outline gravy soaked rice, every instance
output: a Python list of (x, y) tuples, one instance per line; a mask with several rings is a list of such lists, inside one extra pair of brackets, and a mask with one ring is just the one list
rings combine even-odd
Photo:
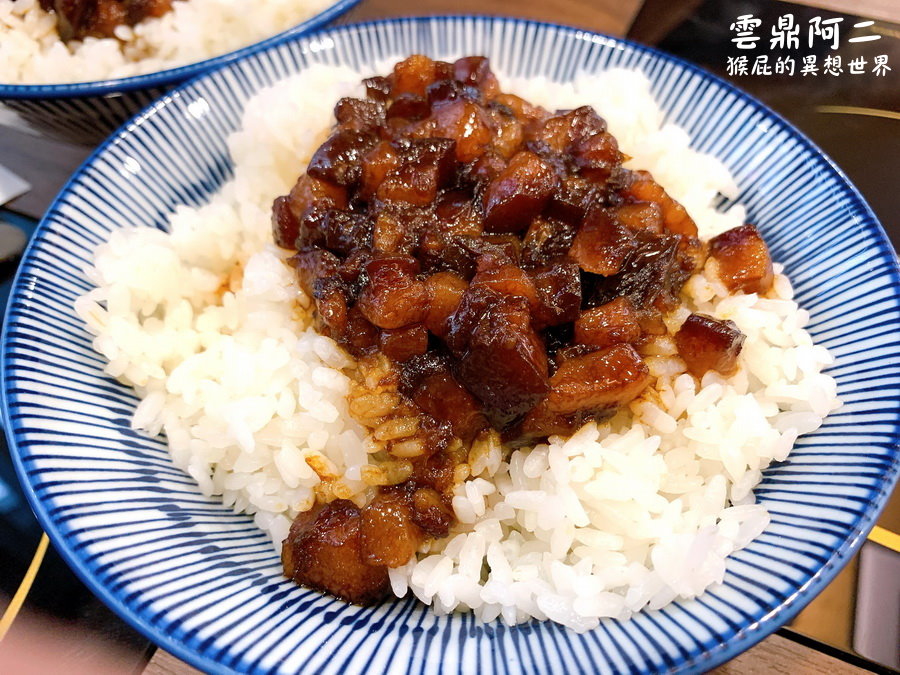
[[(798, 436), (815, 430), (838, 404), (835, 381), (822, 371), (833, 359), (803, 330), (809, 315), (793, 301), (791, 284), (777, 263), (773, 289), (764, 296), (729, 292), (716, 276), (712, 261), (684, 285), (683, 306), (665, 318), (672, 333), (692, 311), (734, 322), (746, 338), (736, 374), (726, 378), (711, 370), (697, 383), (671, 341), (661, 339), (646, 360), (656, 383), (606, 423), (588, 423), (571, 436), (505, 453), (496, 441), (478, 440), (469, 455), (470, 479), (458, 486), (452, 504), (457, 521), (447, 538), (426, 543), (410, 563), (390, 570), (391, 586), (398, 597), (411, 593), (440, 613), (469, 609), (486, 622), (499, 617), (508, 624), (547, 618), (579, 631), (591, 630), (604, 617), (627, 618), (635, 612), (694, 597), (723, 580), (726, 556), (745, 546), (767, 526), (770, 516), (752, 495), (766, 465), (786, 458)], [(311, 301), (299, 288), (285, 251), (272, 244), (270, 218), (272, 199), (288, 191), (330, 129), (333, 105), (340, 97), (361, 95), (360, 73), (344, 67), (316, 65), (259, 93), (247, 103), (240, 129), (228, 138), (235, 174), (202, 208), (178, 207), (169, 220), (169, 232), (124, 226), (95, 252), (94, 266), (85, 272), (96, 288), (77, 300), (76, 309), (94, 336), (94, 348), (108, 359), (105, 373), (134, 388), (141, 400), (131, 424), (153, 436), (165, 432), (174, 463), (196, 479), (202, 491), (253, 517), (279, 550), (295, 516), (322, 500), (345, 498), (361, 506), (374, 494), (365, 429), (352, 419), (347, 401), (355, 364), (332, 340), (314, 332)], [(734, 181), (720, 161), (694, 151), (683, 129), (666, 124), (642, 73), (614, 70), (565, 83), (500, 78), (503, 89), (553, 110), (593, 105), (630, 158), (625, 167), (646, 169), (692, 215), (704, 240), (745, 222), (741, 205), (719, 213), (712, 205), (718, 194), (735, 195)]]

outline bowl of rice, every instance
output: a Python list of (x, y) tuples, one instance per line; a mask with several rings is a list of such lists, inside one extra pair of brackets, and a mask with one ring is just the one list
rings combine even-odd
[[(0, 104), (18, 113), (19, 117), (35, 129), (67, 141), (87, 145), (97, 144), (138, 111), (176, 85), (206, 71), (224, 65), (256, 50), (327, 25), (352, 8), (359, 0), (269, 0), (255, 4), (251, 12), (241, 3), (218, 0), (159, 0), (169, 10), (159, 16), (148, 15), (132, 25), (125, 23), (103, 33), (61, 39), (61, 20), (50, 5), (40, 0), (1, 0), (0, 5)], [(96, 0), (79, 0), (72, 5), (96, 5)], [(128, 8), (130, 0), (123, 0), (122, 5)]]
[[(17, 275), (3, 334), (4, 423), (16, 467), (36, 515), (67, 562), (102, 600), (158, 645), (206, 672), (704, 672), (737, 655), (792, 619), (851, 559), (887, 501), (900, 472), (900, 274), (895, 253), (868, 206), (838, 168), (798, 131), (751, 97), (686, 62), (619, 39), (547, 24), (487, 17), (397, 19), (338, 28), (264, 48), (178, 88), (118, 130), (74, 175), (39, 226)], [(612, 418), (588, 422), (575, 432), (511, 449), (495, 443), (472, 451), (451, 503), (456, 519), (448, 537), (426, 543), (405, 564), (390, 569), (390, 598), (362, 607), (295, 584), (284, 576), (279, 553), (296, 517), (328, 498), (366, 503), (376, 453), (347, 396), (360, 379), (354, 359), (317, 329), (313, 299), (304, 294), (272, 237), (272, 202), (289, 191), (333, 126), (336, 101), (365, 95), (361, 82), (415, 53), (446, 60), (477, 54), (488, 57), (502, 89), (551, 110), (590, 105), (603, 117), (633, 169), (646, 169), (690, 214), (704, 240), (751, 221), (760, 230), (773, 260), (771, 288), (764, 293), (725, 293), (706, 267), (687, 280), (680, 296), (688, 309), (738, 326), (746, 338), (734, 374), (693, 376), (666, 350), (648, 357), (655, 383)]]

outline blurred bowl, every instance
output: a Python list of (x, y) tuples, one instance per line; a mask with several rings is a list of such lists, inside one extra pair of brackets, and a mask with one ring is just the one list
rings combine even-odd
[(329, 25), (357, 4), (361, 0), (338, 0), (325, 9), (302, 22), (275, 35), (233, 51), (201, 61), (170, 69), (130, 77), (88, 82), (32, 85), (0, 83), (0, 104), (16, 112), (25, 123), (44, 134), (72, 143), (95, 146), (129, 119), (175, 86), (203, 73), (220, 67), (262, 50)]

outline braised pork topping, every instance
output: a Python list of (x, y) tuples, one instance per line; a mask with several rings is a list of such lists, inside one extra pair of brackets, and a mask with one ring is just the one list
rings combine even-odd
[[(587, 420), (606, 417), (641, 394), (652, 380), (641, 354), (650, 342), (667, 332), (663, 316), (679, 306), (681, 286), (707, 259), (691, 216), (646, 172), (622, 168), (624, 157), (602, 118), (590, 107), (551, 112), (500, 90), (485, 58), (468, 56), (451, 64), (416, 55), (397, 64), (390, 76), (365, 79), (366, 99), (342, 98), (335, 107), (336, 125), (290, 193), (274, 201), (272, 221), (276, 244), (296, 251), (291, 260), (303, 290), (315, 300), (317, 327), (358, 359), (363, 376), (351, 407), (393, 458), (406, 464), (367, 507), (348, 516), (356, 524), (340, 534), (364, 566), (401, 566), (425, 538), (445, 536), (452, 521), (450, 500), (470, 443), (494, 433), (513, 445), (571, 432)], [(715, 237), (710, 247), (723, 281), (732, 291), (763, 292), (773, 281), (766, 245), (751, 225)], [(692, 314), (676, 336), (677, 347), (692, 373), (699, 376), (711, 369), (730, 374), (744, 339), (732, 323)], [(312, 541), (336, 541), (327, 510), (295, 527), (285, 544), (288, 576), (354, 601), (367, 601), (385, 580), (379, 575), (335, 583), (306, 571)], [(352, 567), (326, 551), (315, 555), (327, 557), (349, 575)]]
[(147, 18), (159, 17), (170, 11), (173, 0), (39, 0), (42, 8), (46, 11), (55, 13), (57, 20), (57, 30), (62, 41), (83, 39), (87, 37), (104, 38), (114, 37), (115, 29), (121, 25), (133, 26)]

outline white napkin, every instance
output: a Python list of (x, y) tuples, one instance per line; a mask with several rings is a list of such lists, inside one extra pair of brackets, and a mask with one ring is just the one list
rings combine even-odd
[(0, 206), (23, 194), (31, 189), (30, 184), (20, 177), (0, 164)]

